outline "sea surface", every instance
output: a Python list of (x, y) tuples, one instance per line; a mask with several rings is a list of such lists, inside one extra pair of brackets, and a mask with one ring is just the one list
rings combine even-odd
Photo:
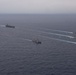
[[(0, 75), (76, 75), (76, 14), (0, 14)], [(14, 28), (9, 28), (4, 25), (8, 24), (14, 26), (16, 27)], [(32, 40), (37, 40), (41, 41), (41, 44), (37, 44)]]

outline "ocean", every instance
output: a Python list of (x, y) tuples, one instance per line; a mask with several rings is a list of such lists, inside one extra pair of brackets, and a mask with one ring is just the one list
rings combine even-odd
[[(0, 75), (76, 75), (76, 14), (0, 14)], [(15, 26), (15, 28), (9, 28), (4, 25), (8, 24), (12, 26)], [(41, 41), (41, 44), (37, 44), (32, 40), (37, 40)]]

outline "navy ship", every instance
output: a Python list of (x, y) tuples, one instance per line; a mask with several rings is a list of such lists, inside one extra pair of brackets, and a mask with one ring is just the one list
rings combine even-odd
[(41, 44), (42, 42), (37, 39), (36, 40), (32, 40), (32, 42), (34, 42), (36, 44)]
[(15, 28), (15, 26), (12, 26), (7, 24), (6, 27), (11, 28)]

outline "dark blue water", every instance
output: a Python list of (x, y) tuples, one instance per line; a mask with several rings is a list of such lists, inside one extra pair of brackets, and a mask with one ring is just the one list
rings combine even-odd
[[(31, 15), (11, 14), (6, 15), (2, 14), (4, 15), (0, 15), (0, 75), (76, 75), (76, 40), (74, 32), (76, 32), (76, 15), (74, 14), (52, 15), (37, 15), (35, 14)], [(35, 39), (38, 39), (43, 43), (38, 45), (31, 41)], [(13, 25), (15, 26), (14, 30), (13, 28), (6, 28), (5, 26), (7, 23), (11, 25)]]

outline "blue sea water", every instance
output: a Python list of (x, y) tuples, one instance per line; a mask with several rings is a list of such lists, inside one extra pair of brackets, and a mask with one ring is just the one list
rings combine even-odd
[[(76, 40), (75, 36), (76, 36), (74, 33), (76, 32), (76, 14), (48, 14), (50, 15), (42, 14), (44, 15), (36, 14), (0, 14), (0, 75), (76, 75)], [(43, 43), (38, 45), (31, 41), (35, 39), (38, 39)], [(15, 26), (15, 28), (6, 28), (5, 25), (7, 24)]]

